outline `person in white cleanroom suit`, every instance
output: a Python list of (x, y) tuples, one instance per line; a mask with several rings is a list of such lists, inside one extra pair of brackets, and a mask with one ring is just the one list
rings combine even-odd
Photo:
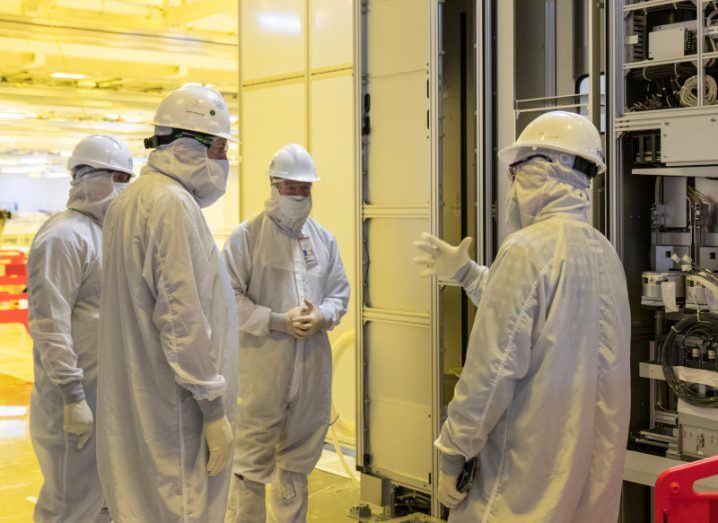
[(233, 439), (232, 420), (236, 394), (237, 321), (234, 298), (221, 257), (201, 210), (216, 201), (225, 192), (229, 166), (225, 152), (230, 134), (230, 115), (220, 92), (200, 85), (187, 85), (169, 94), (161, 103), (155, 117), (156, 134), (144, 143), (153, 150), (139, 178), (115, 201), (106, 218), (103, 239), (104, 267), (101, 305), (98, 410), (98, 465), (110, 512), (115, 522), (214, 522), (223, 520), (227, 500)]
[(30, 407), (30, 429), (32, 441), (44, 479), (34, 511), (34, 520), (40, 522), (79, 522), (102, 521), (103, 496), (98, 477), (93, 426), (96, 409), (98, 333), (102, 249), (101, 240), (103, 219), (110, 204), (132, 177), (132, 155), (125, 144), (110, 136), (92, 135), (79, 142), (68, 162), (72, 177), (67, 210), (53, 216), (42, 225), (34, 239), (28, 258), (29, 330), (34, 342), (33, 349), (35, 378)]
[[(416, 260), (430, 272), (454, 272), (453, 278), (474, 289), (482, 289), (463, 371), (448, 409), (448, 417), (435, 444), (442, 456), (438, 490), (441, 503), (451, 509), (449, 522), (606, 522), (618, 519), (630, 404), (630, 314), (624, 271), (613, 246), (590, 225), (589, 187), (592, 176), (605, 170), (599, 134), (591, 122), (579, 115), (553, 111), (538, 118), (527, 127), (515, 144), (499, 153), (501, 160), (509, 166), (511, 185), (508, 197), (507, 223), (515, 231), (506, 238), (488, 274), (468, 260), (465, 248), (452, 248), (426, 235), (419, 244), (423, 255)], [(457, 491), (455, 483), (465, 461), (477, 456), (480, 467), (468, 496)]]
[(240, 366), (233, 497), (229, 521), (256, 522), (265, 521), (265, 484), (271, 481), (269, 521), (285, 523), (305, 521), (307, 508), (307, 477), (318, 461), (330, 421), (332, 356), (327, 331), (335, 327), (347, 310), (350, 290), (335, 238), (308, 215), (312, 207), (311, 192), (312, 183), (319, 181), (313, 160), (302, 146), (291, 144), (283, 147), (275, 154), (268, 171), (271, 183), (271, 196), (265, 205), (265, 211), (240, 225), (226, 243), (223, 253), (238, 303), (240, 328)]

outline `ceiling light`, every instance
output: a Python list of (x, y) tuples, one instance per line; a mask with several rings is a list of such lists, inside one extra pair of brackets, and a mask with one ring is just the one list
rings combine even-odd
[(58, 79), (69, 79), (80, 80), (84, 79), (88, 76), (84, 74), (75, 73), (55, 72), (51, 74), (51, 77)]
[(0, 119), (11, 119), (18, 120), (25, 119), (26, 115), (22, 113), (8, 112), (0, 112)]
[(46, 158), (32, 157), (25, 157), (19, 159), (19, 163), (23, 165), (44, 165), (48, 163), (48, 161)]
[(299, 34), (302, 29), (301, 20), (299, 16), (293, 13), (274, 13), (270, 12), (259, 14), (257, 18), (258, 25), (267, 32), (274, 33)]
[(27, 407), (21, 406), (2, 406), (0, 409), (0, 417), (20, 417), (26, 415), (28, 410)]
[(66, 171), (48, 171), (50, 172), (45, 172), (42, 176), (45, 178), (51, 178), (55, 179), (66, 178), (71, 178), (70, 174)]

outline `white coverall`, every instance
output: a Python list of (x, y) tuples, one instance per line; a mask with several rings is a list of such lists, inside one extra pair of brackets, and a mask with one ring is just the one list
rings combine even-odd
[(538, 158), (524, 164), (519, 170), (510, 194), (509, 219), (524, 228), (506, 238), (491, 268), (468, 346), (467, 359), (436, 446), (442, 452), (442, 470), (454, 475), (465, 460), (479, 455), (480, 469), (469, 495), (450, 515), (449, 522), (604, 522), (617, 521), (630, 410), (630, 314), (624, 271), (612, 245), (588, 223), (589, 203), (585, 176), (563, 165)]
[(77, 449), (77, 435), (65, 433), (63, 425), (63, 405), (86, 400), (91, 410), (95, 412), (97, 384), (97, 342), (101, 271), (101, 224), (108, 206), (117, 193), (112, 182), (112, 174), (105, 171), (91, 171), (76, 178), (70, 193), (68, 209), (52, 217), (43, 224), (34, 238), (28, 259), (29, 329), (34, 342), (33, 351), (35, 376), (30, 405), (30, 427), (32, 442), (44, 480), (35, 508), (34, 520), (38, 522), (86, 522), (96, 520), (103, 504), (103, 496), (98, 477), (94, 434), (81, 449)]
[(203, 421), (214, 421), (227, 413), (231, 422), (236, 398), (237, 316), (232, 290), (217, 247), (197, 201), (212, 202), (222, 191), (210, 173), (203, 146), (186, 137), (153, 151), (140, 177), (116, 200), (106, 218), (103, 238), (104, 266), (101, 310), (97, 431), (98, 443), (98, 465), (110, 512), (115, 522), (192, 522), (203, 523), (222, 522), (226, 506), (231, 466), (215, 477), (207, 476), (208, 450), (203, 434)]
[[(332, 356), (327, 331), (335, 327), (347, 310), (350, 289), (334, 237), (309, 217), (297, 235), (280, 228), (266, 211), (239, 226), (226, 243), (223, 253), (238, 303), (240, 328), (240, 368), (234, 472), (256, 484), (271, 483), (270, 521), (297, 522), (306, 520), (307, 477), (318, 461), (330, 421)], [(286, 312), (304, 303), (304, 298), (318, 306), (324, 318), (323, 329), (304, 341), (283, 332), (270, 330), (270, 314)], [(255, 521), (248, 513), (261, 520), (263, 515), (263, 492), (254, 492), (254, 497), (239, 499), (240, 521)], [(302, 244), (311, 247), (314, 259), (302, 255)]]

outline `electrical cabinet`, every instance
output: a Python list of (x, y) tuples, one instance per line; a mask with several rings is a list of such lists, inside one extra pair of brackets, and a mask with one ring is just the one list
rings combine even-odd
[[(711, 317), (711, 280), (718, 250), (718, 92), (715, 85), (718, 78), (718, 5), (712, 1), (634, 1), (620, 0), (606, 4), (609, 31), (607, 42), (610, 112), (607, 141), (610, 162), (608, 178), (608, 235), (622, 259), (627, 278), (632, 318), (631, 362), (632, 366), (631, 419), (626, 479), (634, 478), (638, 465), (645, 471), (717, 454), (718, 387), (717, 347), (710, 332), (718, 317)], [(624, 491), (624, 521), (635, 521), (650, 518), (650, 496), (647, 490), (640, 497)], [(682, 328), (692, 322), (707, 329), (700, 332)], [(648, 488), (656, 478), (639, 481)]]
[(615, 93), (617, 110), (621, 113), (635, 113), (714, 105), (718, 100), (716, 81), (718, 77), (718, 8), (713, 1), (699, 0), (671, 1), (657, 0), (630, 1), (621, 0), (606, 4), (614, 9), (614, 16), (617, 23), (614, 27), (612, 45), (609, 50), (615, 59), (616, 75), (619, 81)]

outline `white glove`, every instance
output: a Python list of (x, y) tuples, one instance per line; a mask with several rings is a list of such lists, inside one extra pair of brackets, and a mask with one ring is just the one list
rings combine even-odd
[(204, 422), (204, 434), (210, 454), (207, 466), (207, 470), (210, 476), (215, 476), (221, 473), (228, 463), (231, 455), (232, 447), (234, 438), (231, 424), (226, 415), (219, 419), (211, 422)]
[(276, 331), (285, 333), (290, 335), (295, 336), (294, 323), (298, 317), (302, 315), (304, 310), (303, 306), (297, 306), (284, 313), (276, 313), (272, 312), (270, 315), (270, 329)]
[(458, 476), (450, 475), (442, 471), (439, 472), (438, 496), (440, 503), (451, 510), (455, 508), (466, 498), (467, 494), (458, 491), (456, 487)]
[(82, 449), (89, 439), (92, 433), (94, 419), (92, 412), (86, 400), (81, 401), (64, 405), (63, 410), (63, 427), (65, 432), (78, 436), (77, 449)]
[(304, 313), (293, 321), (294, 334), (298, 339), (304, 339), (308, 338), (320, 330), (324, 323), (324, 317), (320, 309), (311, 302), (305, 299), (305, 306), (302, 311)]
[(414, 264), (425, 267), (419, 275), (425, 277), (436, 274), (440, 279), (447, 280), (452, 279), (465, 265), (471, 261), (468, 252), (472, 242), (472, 237), (465, 237), (458, 246), (453, 246), (434, 236), (425, 232), (421, 234), (421, 239), (414, 242), (414, 246), (426, 254), (413, 259)]

